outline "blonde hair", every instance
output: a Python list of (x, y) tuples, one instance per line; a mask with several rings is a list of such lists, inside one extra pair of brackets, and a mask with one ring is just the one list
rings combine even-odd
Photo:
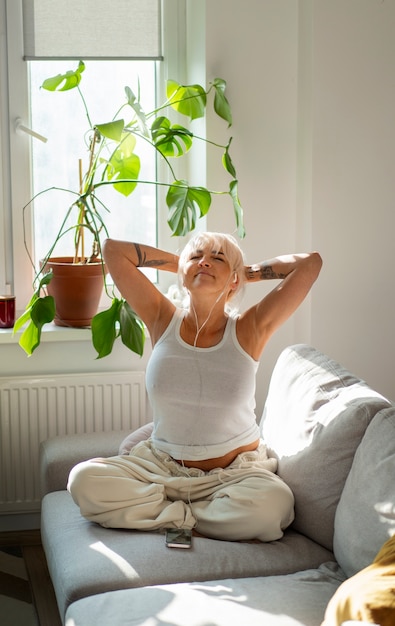
[(237, 276), (237, 285), (235, 289), (229, 290), (228, 300), (232, 299), (243, 291), (245, 280), (245, 261), (244, 254), (237, 241), (232, 235), (214, 232), (199, 232), (191, 238), (182, 251), (179, 258), (178, 273), (180, 288), (184, 288), (184, 279), (185, 265), (193, 253), (199, 250), (202, 250), (208, 247), (216, 251), (222, 251), (226, 259), (230, 266), (231, 272)]

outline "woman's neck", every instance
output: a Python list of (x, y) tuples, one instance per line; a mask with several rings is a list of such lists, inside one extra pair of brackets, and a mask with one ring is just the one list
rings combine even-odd
[(204, 347), (217, 344), (222, 337), (228, 318), (222, 305), (215, 302), (209, 306), (204, 306), (200, 305), (197, 309), (195, 304), (191, 301), (189, 310), (185, 313), (183, 323), (183, 338), (192, 345)]

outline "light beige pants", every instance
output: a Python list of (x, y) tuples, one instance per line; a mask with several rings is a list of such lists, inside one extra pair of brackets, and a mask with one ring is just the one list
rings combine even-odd
[(68, 488), (83, 516), (105, 527), (150, 530), (172, 527), (194, 528), (205, 536), (227, 540), (239, 540), (258, 539), (262, 541), (271, 541), (281, 538), (284, 530), (294, 519), (294, 499), (291, 490), (274, 472), (277, 466), (276, 460), (268, 458), (266, 448), (262, 443), (257, 451), (241, 453), (228, 467), (205, 472), (199, 469), (183, 467), (167, 454), (157, 451), (149, 440), (137, 445), (129, 455), (94, 459), (78, 464), (70, 473)]

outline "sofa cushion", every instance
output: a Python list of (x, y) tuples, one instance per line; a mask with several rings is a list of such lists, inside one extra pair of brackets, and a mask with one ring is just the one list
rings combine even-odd
[(322, 621), (326, 605), (342, 581), (334, 565), (327, 564), (316, 570), (303, 571), (291, 575), (222, 580), (199, 583), (182, 583), (126, 590), (92, 596), (73, 603), (69, 608), (66, 615), (66, 626), (114, 626), (127, 625), (134, 626), (151, 626), (155, 624), (164, 624), (176, 626), (317, 626)]
[(42, 497), (48, 492), (66, 489), (70, 470), (79, 462), (98, 456), (109, 457), (117, 454), (121, 442), (131, 431), (121, 430), (123, 431), (110, 431), (57, 436), (43, 441), (40, 446), (40, 484)]
[(262, 434), (272, 454), (279, 460), (278, 473), (294, 492), (296, 502), (294, 528), (332, 550), (335, 512), (356, 450), (371, 419), (381, 408), (391, 406), (388, 401), (340, 365), (317, 350), (307, 345), (296, 345), (285, 349), (280, 356), (273, 371), (262, 420)]
[(382, 411), (373, 419), (358, 449), (341, 497), (336, 514), (335, 525), (334, 550), (338, 561), (348, 576), (352, 576), (370, 564), (381, 547), (395, 531), (395, 407)]
[(85, 596), (118, 589), (179, 582), (214, 580), (229, 577), (235, 578), (292, 573), (302, 569), (314, 568), (327, 561), (333, 560), (333, 554), (295, 531), (287, 531), (281, 540), (267, 543), (221, 541), (194, 536), (192, 550), (166, 549), (164, 535), (159, 533), (107, 529), (84, 519), (67, 491), (48, 493), (43, 499), (41, 527), (42, 540), (61, 615), (63, 616), (69, 604)]

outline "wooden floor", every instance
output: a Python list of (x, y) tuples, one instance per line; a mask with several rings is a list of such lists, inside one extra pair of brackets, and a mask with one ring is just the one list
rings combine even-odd
[(62, 625), (51, 580), (48, 571), (45, 555), (42, 547), (40, 533), (39, 529), (38, 530), (24, 531), (6, 532), (0, 533), (0, 546), (20, 546), (23, 554), (26, 568), (28, 573), (32, 596), (38, 617), (40, 626), (62, 626)]

